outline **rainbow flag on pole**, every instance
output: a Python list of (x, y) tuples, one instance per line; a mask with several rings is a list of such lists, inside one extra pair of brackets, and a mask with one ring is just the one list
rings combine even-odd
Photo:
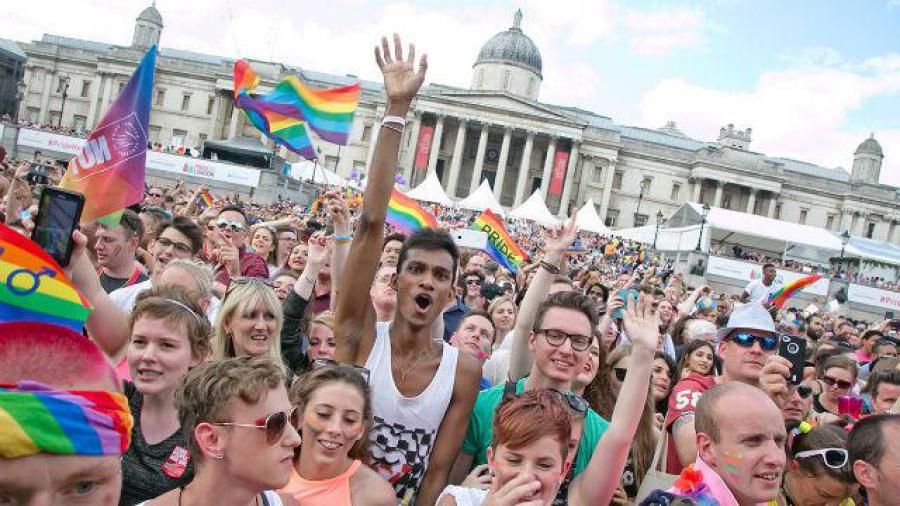
[(70, 328), (80, 333), (91, 310), (89, 303), (75, 288), (58, 264), (39, 246), (24, 236), (0, 223), (0, 322), (12, 322), (23, 321), (48, 323)]
[(203, 191), (198, 194), (198, 203), (204, 210), (209, 208), (213, 206), (214, 200), (208, 189), (204, 189)]
[(251, 96), (260, 80), (245, 59), (235, 62), (234, 79), (234, 97), (237, 107), (241, 107), (253, 125), (271, 139), (307, 159), (317, 158), (307, 127), (324, 141), (340, 145), (346, 145), (359, 99), (360, 83), (329, 89), (319, 89), (304, 85), (297, 76), (289, 76), (278, 83), (272, 91), (265, 95), (256, 97)]
[(512, 273), (517, 273), (519, 266), (530, 256), (516, 244), (506, 230), (500, 217), (488, 209), (475, 219), (471, 229), (482, 231), (487, 234), (487, 245), (485, 250), (490, 257)]
[(815, 274), (800, 278), (785, 284), (776, 291), (771, 293), (767, 299), (767, 304), (772, 304), (779, 308), (783, 307), (784, 303), (791, 297), (803, 289), (813, 284), (823, 277), (819, 274)]
[(86, 140), (79, 155), (71, 160), (59, 186), (85, 195), (85, 205), (81, 219), (82, 225), (104, 217), (117, 225), (121, 210), (131, 205), (139, 203), (144, 197), (145, 171), (148, 126), (154, 78), (156, 57), (156, 45), (148, 51), (118, 97)]
[(392, 188), (386, 216), (386, 222), (406, 234), (409, 234), (417, 230), (424, 228), (438, 228), (438, 224), (436, 218), (411, 198), (405, 195), (396, 189)]

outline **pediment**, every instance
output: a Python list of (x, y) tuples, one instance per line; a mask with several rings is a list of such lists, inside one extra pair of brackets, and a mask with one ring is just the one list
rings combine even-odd
[(574, 118), (560, 113), (550, 107), (518, 97), (507, 92), (486, 92), (466, 90), (458, 91), (443, 91), (438, 95), (431, 95), (427, 98), (456, 105), (472, 110), (483, 110), (487, 112), (500, 112), (506, 115), (523, 115), (548, 121), (583, 126), (581, 122)]

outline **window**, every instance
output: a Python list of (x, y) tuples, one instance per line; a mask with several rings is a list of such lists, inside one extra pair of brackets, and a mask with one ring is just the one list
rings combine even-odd
[(602, 167), (598, 165), (593, 167), (593, 171), (592, 180), (593, 183), (602, 183), (602, 174), (603, 176)]
[(335, 156), (326, 156), (325, 159), (325, 167), (329, 169), (329, 170), (336, 171), (338, 162), (338, 158)]
[(510, 82), (511, 75), (511, 71), (509, 70), (505, 70), (504, 72), (503, 79), (503, 83), (502, 87), (504, 90), (508, 89)]
[(38, 121), (39, 114), (40, 110), (38, 108), (32, 107), (28, 107), (27, 110), (26, 115), (28, 119), (28, 121), (34, 123)]
[(118, 95), (121, 95), (126, 83), (124, 82), (120, 82), (118, 85)]
[(51, 111), (49, 114), (49, 124), (52, 125), (56, 125), (60, 124), (60, 112), (58, 111)]
[(190, 109), (190, 102), (191, 96), (188, 94), (184, 94), (182, 100), (181, 107), (181, 111), (186, 112)]
[(867, 224), (866, 234), (865, 237), (870, 239), (873, 238), (876, 225), (876, 224), (877, 223), (871, 222)]
[(91, 86), (91, 82), (86, 80), (82, 82), (82, 86), (81, 90), (80, 95), (83, 98), (87, 98), (89, 95)]
[(213, 114), (213, 112), (215, 104), (215, 98), (213, 97), (208, 98), (207, 113), (209, 115)]
[(165, 96), (165, 91), (162, 89), (158, 89), (156, 95), (155, 105), (161, 108), (164, 104)]
[(199, 134), (198, 135), (198, 147), (202, 146), (203, 144), (207, 139), (207, 134), (201, 133)]
[(808, 210), (806, 209), (801, 209), (800, 211), (799, 220), (799, 224), (805, 225), (807, 221), (808, 215)]
[(366, 168), (365, 162), (361, 161), (354, 161), (353, 164), (353, 172), (355, 172), (359, 174), (365, 174), (365, 166)]
[(641, 185), (641, 189), (644, 195), (648, 195), (650, 192), (651, 187), (652, 183), (652, 177), (644, 177), (642, 180)]
[(607, 215), (605, 221), (606, 226), (610, 227), (614, 227), (616, 226), (619, 213), (619, 210), (615, 209), (607, 209)]
[(621, 190), (623, 181), (623, 173), (620, 171), (615, 171), (613, 178), (612, 185), (613, 189)]
[(58, 80), (56, 94), (61, 94), (66, 90), (68, 83), (68, 78), (66, 77), (60, 77)]
[(80, 115), (75, 115), (73, 118), (73, 127), (76, 132), (84, 132), (86, 125), (86, 116)]
[(774, 219), (781, 219), (782, 205), (780, 204), (776, 204), (775, 209), (774, 215)]
[(681, 185), (676, 183), (672, 185), (672, 188), (670, 198), (671, 200), (675, 201), (679, 200), (680, 194)]
[(160, 138), (161, 128), (160, 126), (150, 125), (149, 128), (149, 138), (148, 140), (152, 143), (159, 142)]
[(729, 194), (725, 194), (722, 199), (721, 206), (722, 208), (727, 209), (731, 209), (731, 195)]
[(172, 140), (171, 144), (177, 146), (182, 145), (186, 145), (186, 140), (187, 132), (183, 130), (173, 129)]
[(637, 214), (637, 212), (634, 216), (634, 227), (638, 227), (646, 225), (648, 218), (648, 216), (644, 214)]
[(362, 136), (361, 141), (364, 142), (369, 142), (371, 141), (372, 131), (372, 126), (370, 125), (365, 125), (363, 128)]
[(826, 229), (831, 230), (834, 228), (835, 219), (835, 215), (831, 214), (830, 213), (827, 217), (826, 222)]

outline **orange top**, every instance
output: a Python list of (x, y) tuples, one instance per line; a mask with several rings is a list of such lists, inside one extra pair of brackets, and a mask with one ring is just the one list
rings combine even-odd
[(293, 496), (298, 503), (307, 506), (347, 506), (352, 505), (349, 480), (362, 464), (360, 460), (354, 460), (347, 470), (342, 474), (330, 479), (318, 481), (307, 480), (301, 477), (295, 467), (292, 471), (289, 483), (278, 492), (288, 493)]

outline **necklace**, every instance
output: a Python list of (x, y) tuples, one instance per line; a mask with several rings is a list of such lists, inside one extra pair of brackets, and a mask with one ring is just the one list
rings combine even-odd
[[(182, 506), (182, 495), (185, 489), (185, 486), (180, 486), (179, 489), (178, 500), (177, 504), (178, 506)], [(259, 506), (259, 495), (254, 496), (254, 505)]]
[(783, 478), (782, 483), (782, 484), (780, 488), (783, 496), (785, 500), (785, 506), (795, 506), (795, 505), (789, 494), (787, 492), (784, 485), (784, 480)]
[(409, 373), (416, 369), (422, 360), (425, 356), (427, 352), (427, 347), (413, 360), (400, 370), (400, 383), (405, 385), (406, 378)]

